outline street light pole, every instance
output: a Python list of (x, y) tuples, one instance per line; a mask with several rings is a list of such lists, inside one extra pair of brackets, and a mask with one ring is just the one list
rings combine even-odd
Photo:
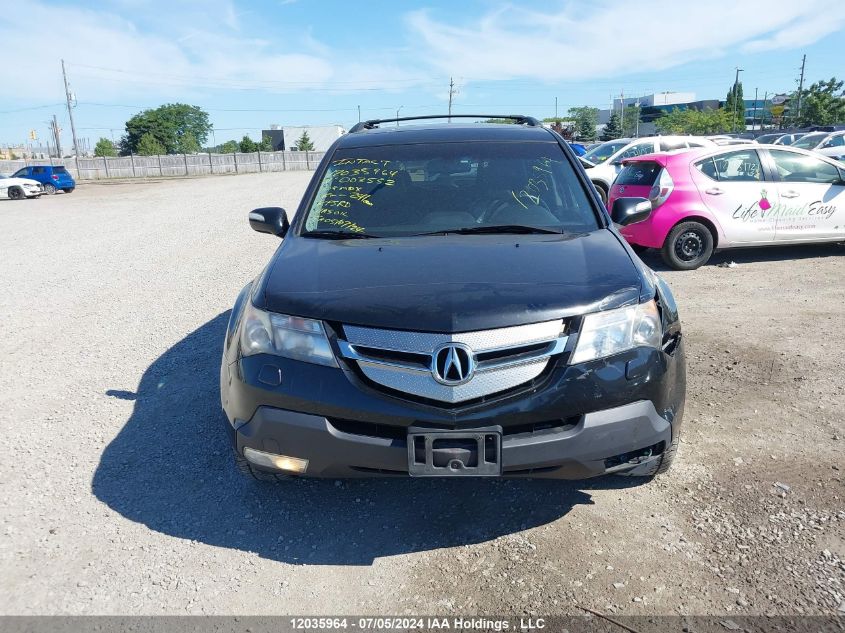
[(641, 105), (639, 100), (637, 100), (635, 104), (636, 110), (636, 116), (635, 137), (639, 139), (639, 133), (638, 133), (640, 118), (640, 105)]
[(398, 121), (400, 110), (405, 106), (399, 106), (399, 107), (396, 111), (396, 119), (397, 119), (396, 124), (397, 128), (399, 125), (399, 121)]

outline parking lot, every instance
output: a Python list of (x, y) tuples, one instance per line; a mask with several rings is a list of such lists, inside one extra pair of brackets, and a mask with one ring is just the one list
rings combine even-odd
[(4, 449), (0, 469), (0, 611), (6, 614), (577, 613), (580, 606), (615, 614), (845, 613), (845, 377), (841, 340), (845, 325), (845, 245), (830, 245), (723, 252), (696, 272), (665, 271), (656, 253), (644, 258), (670, 282), (680, 305), (687, 342), (689, 391), (680, 455), (672, 472), (647, 484), (619, 477), (577, 482), (433, 480), (297, 481), (275, 487), (245, 479), (235, 471), (219, 407), (218, 370), (228, 311), (240, 288), (260, 271), (278, 242), (249, 230), (247, 211), (272, 204), (294, 209), (311, 173), (290, 172), (120, 184), (81, 184), (73, 194), (0, 203), (0, 333), (5, 344), (0, 374), (0, 409)]

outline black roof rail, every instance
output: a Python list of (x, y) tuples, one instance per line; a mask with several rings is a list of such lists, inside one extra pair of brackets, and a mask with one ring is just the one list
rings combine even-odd
[(349, 131), (350, 134), (354, 133), (367, 129), (372, 129), (377, 127), (383, 123), (396, 123), (404, 121), (409, 121), (435, 119), (470, 118), (495, 119), (505, 119), (512, 120), (517, 124), (524, 124), (533, 127), (541, 127), (542, 123), (534, 117), (523, 115), (489, 115), (467, 114), (454, 114), (450, 115), (428, 115), (383, 119), (376, 119), (368, 120), (356, 123)]

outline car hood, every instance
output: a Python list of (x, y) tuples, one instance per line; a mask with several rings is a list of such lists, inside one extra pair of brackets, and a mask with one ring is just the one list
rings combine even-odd
[(31, 179), (18, 177), (8, 178), (0, 179), (0, 183), (8, 186), (15, 185), (40, 185), (39, 182)]
[(542, 235), (454, 235), (390, 239), (337, 241), (296, 237), (284, 241), (272, 260), (263, 279), (263, 307), (267, 310), (343, 323), (434, 332), (456, 332), (497, 328), (543, 321), (598, 309), (639, 296), (642, 283), (640, 273), (616, 235), (604, 229), (574, 236)]

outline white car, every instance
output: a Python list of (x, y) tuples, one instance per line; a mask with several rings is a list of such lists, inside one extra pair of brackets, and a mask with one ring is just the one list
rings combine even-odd
[(23, 178), (0, 176), (0, 199), (6, 198), (14, 200), (28, 198), (37, 198), (45, 193), (40, 183), (34, 180)]
[(791, 146), (813, 151), (840, 161), (845, 159), (845, 130), (832, 132), (815, 132), (808, 134), (794, 142)]
[(618, 139), (605, 143), (585, 154), (583, 158), (591, 162), (596, 163), (595, 167), (586, 170), (588, 176), (596, 187), (603, 202), (607, 202), (608, 193), (616, 177), (622, 169), (622, 161), (629, 158), (652, 153), (692, 148), (715, 147), (715, 143), (707, 138), (690, 136), (657, 136), (637, 139)]

